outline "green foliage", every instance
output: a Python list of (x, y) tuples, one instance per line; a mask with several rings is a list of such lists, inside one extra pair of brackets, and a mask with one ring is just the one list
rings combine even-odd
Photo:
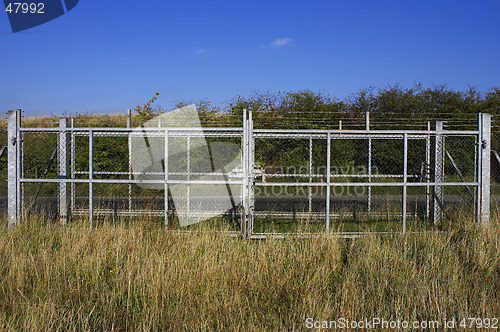
[[(237, 96), (226, 108), (217, 107), (205, 99), (195, 102), (177, 102), (176, 108), (196, 104), (203, 126), (240, 127), (242, 123), (242, 109), (253, 110), (254, 127), (262, 129), (271, 128), (306, 129), (337, 129), (341, 120), (345, 129), (364, 129), (365, 111), (371, 111), (371, 129), (427, 129), (427, 121), (444, 120), (446, 129), (477, 129), (477, 112), (488, 112), (494, 115), (500, 115), (500, 88), (495, 87), (483, 94), (473, 86), (464, 91), (455, 91), (443, 85), (427, 88), (420, 83), (410, 88), (403, 88), (397, 85), (379, 89), (371, 88), (362, 90), (341, 101), (321, 91), (302, 90), (297, 92), (255, 93), (248, 97)], [(283, 140), (256, 140), (256, 163), (264, 167), (307, 167), (309, 145), (308, 139)], [(97, 137), (94, 142), (94, 167), (96, 171), (127, 171), (128, 167), (124, 161), (128, 159), (127, 140), (113, 137)], [(24, 171), (27, 176), (40, 177), (56, 144), (56, 135), (34, 136), (26, 135), (24, 144), (25, 148)], [(358, 140), (335, 140), (331, 142), (332, 166), (344, 168), (366, 165), (366, 142)], [(373, 163), (381, 173), (398, 174), (402, 159), (402, 145), (395, 141), (373, 140)], [(472, 176), (474, 169), (474, 142), (459, 139), (447, 139), (447, 149), (465, 176)], [(75, 117), (75, 126), (123, 127), (126, 122), (125, 116), (98, 116), (85, 113)], [(165, 111), (154, 105), (160, 93), (156, 92), (151, 99), (135, 108), (139, 115), (133, 118), (133, 127)], [(83, 171), (88, 170), (88, 137), (77, 137), (75, 154), (77, 170)], [(313, 153), (313, 167), (325, 166), (326, 145), (315, 139)], [(409, 167), (423, 161), (425, 155), (424, 146), (410, 144)], [(48, 178), (57, 178), (55, 162), (49, 170)], [(453, 166), (447, 161), (445, 174), (455, 174)], [(6, 156), (0, 160), (0, 165), (6, 178)], [(495, 139), (492, 143), (492, 150), (500, 151), (500, 145)], [(199, 158), (194, 152), (192, 161), (195, 166)], [(29, 126), (37, 127), (35, 120), (30, 120)], [(1, 138), (6, 146), (6, 132)], [(236, 144), (240, 144), (238, 139), (230, 139)], [(6, 185), (0, 188), (5, 192)]]
[(154, 96), (147, 102), (146, 103), (142, 103), (142, 107), (141, 105), (137, 105), (135, 109), (138, 113), (141, 120), (146, 121), (164, 112), (159, 107), (153, 108), (152, 104), (156, 101), (158, 94), (159, 96), (159, 92), (156, 92)]

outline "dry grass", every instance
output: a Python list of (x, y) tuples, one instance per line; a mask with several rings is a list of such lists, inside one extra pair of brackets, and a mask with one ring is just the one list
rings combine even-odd
[(72, 330), (76, 331), (147, 330), (195, 331), (199, 330), (250, 331), (307, 330), (305, 320), (309, 317), (319, 320), (330, 320), (342, 317), (357, 320), (374, 317), (405, 320), (438, 320), (467, 317), (500, 317), (500, 295), (499, 228), (496, 222), (488, 231), (469, 225), (464, 221), (449, 232), (384, 236), (369, 236), (352, 240), (321, 236), (303, 239), (252, 241), (230, 237), (207, 230), (186, 234), (163, 231), (155, 225), (142, 222), (120, 226), (106, 222), (98, 230), (90, 231), (85, 222), (75, 222), (65, 226), (48, 222), (44, 217), (38, 217), (10, 230), (4, 225), (0, 230), (0, 326), (7, 330)]

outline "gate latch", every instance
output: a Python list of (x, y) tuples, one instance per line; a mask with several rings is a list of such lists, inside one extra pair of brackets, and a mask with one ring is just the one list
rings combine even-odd
[(485, 149), (487, 146), (487, 141), (486, 140), (482, 140), (481, 145), (482, 149)]

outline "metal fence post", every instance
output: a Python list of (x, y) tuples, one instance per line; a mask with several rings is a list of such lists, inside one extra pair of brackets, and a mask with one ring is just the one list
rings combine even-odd
[(93, 226), (93, 131), (91, 128), (89, 131), (89, 221), (90, 227), (92, 230)]
[[(128, 173), (129, 171), (128, 177), (131, 182), (133, 176), (132, 173), (132, 141), (131, 132), (129, 131), (127, 136), (128, 144)], [(132, 185), (130, 182), (128, 185), (128, 211), (130, 215), (132, 211)], [(127, 128), (131, 128), (131, 109), (127, 109)]]
[(16, 110), (17, 124), (17, 129), (16, 127), (17, 135), (17, 143), (15, 147), (17, 156), (16, 158), (17, 164), (16, 162), (17, 176), (16, 186), (17, 204), (17, 212), (18, 222), (21, 222), (22, 218), (22, 212), (21, 210), (23, 202), (22, 200), (23, 196), (22, 189), (23, 187), (20, 180), (23, 176), (23, 172), (22, 161), (23, 155), (22, 151), (23, 141), (20, 129), (21, 127), (21, 123), (22, 113), (21, 109)]
[(404, 132), (403, 140), (404, 138), (403, 157), (403, 177), (402, 200), (402, 229), (404, 233), (406, 230), (406, 222), (407, 200), (407, 188), (408, 154), (408, 134)]
[(250, 233), (250, 230), (248, 230), (247, 210), (247, 197), (248, 191), (247, 192), (248, 177), (247, 179), (248, 172), (247, 168), (248, 164), (248, 146), (247, 142), (248, 138), (248, 127), (247, 114), (246, 109), (243, 109), (243, 121), (242, 144), (242, 223), (241, 225), (243, 234), (247, 237)]
[[(368, 138), (368, 182), (371, 183), (372, 181), (372, 140), (370, 135)], [(372, 195), (371, 194), (372, 190), (371, 186), (369, 186), (367, 191), (368, 195), (367, 200), (367, 213), (370, 214), (371, 212)], [(365, 121), (366, 131), (370, 131), (370, 112), (368, 111), (366, 112)]]
[[(313, 150), (312, 152), (313, 146), (313, 140), (311, 135), (309, 138), (309, 160), (308, 167), (309, 179), (309, 183), (310, 185), (312, 183), (312, 179), (313, 155)], [(308, 220), (310, 220), (312, 216), (312, 187), (309, 185), (308, 188)]]
[[(69, 145), (70, 141), (69, 132), (66, 130), (69, 126), (69, 118), (61, 118), (59, 124), (60, 129), (59, 134), (59, 148), (58, 169), (59, 173), (58, 178), (61, 179), (69, 179), (69, 164), (70, 156), (69, 154), (70, 150)], [(69, 211), (69, 191), (70, 187), (67, 182), (59, 182), (59, 212), (60, 222), (65, 223), (68, 221)]]
[(249, 164), (248, 171), (249, 181), (248, 186), (249, 190), (248, 195), (248, 203), (249, 213), (248, 217), (249, 223), (249, 229), (251, 233), (253, 229), (255, 200), (254, 193), (255, 180), (254, 173), (254, 161), (255, 149), (253, 135), (253, 123), (252, 110), (249, 110), (248, 127), (248, 154), (249, 152), (248, 160)]
[(186, 191), (187, 197), (187, 206), (186, 217), (190, 219), (191, 213), (191, 199), (190, 192), (191, 194), (190, 188), (191, 190), (189, 181), (191, 180), (190, 172), (191, 168), (191, 152), (190, 154), (191, 146), (191, 133), (188, 133), (187, 140), (187, 170), (187, 177), (186, 175), (187, 183), (187, 189), (186, 187), (187, 193)]
[(434, 180), (435, 184), (433, 190), (433, 222), (436, 224), (440, 222), (443, 216), (443, 188), (439, 183), (443, 182), (444, 178), (444, 138), (442, 134), (443, 128), (443, 121), (436, 121), (435, 124), (434, 151)]
[[(430, 176), (429, 172), (431, 156), (431, 136), (428, 134), (426, 138), (426, 156), (425, 173), (426, 182), (430, 182)], [(425, 210), (425, 215), (426, 219), (430, 219), (430, 187), (427, 185), (425, 188), (425, 199), (426, 203)], [(431, 123), (429, 120), (427, 123), (427, 131), (430, 132), (431, 130)]]
[(242, 195), (243, 214), (242, 219), (242, 230), (245, 236), (252, 236), (253, 224), (254, 185), (253, 176), (253, 157), (254, 149), (252, 141), (252, 129), (253, 125), (252, 118), (252, 112), (249, 110), (247, 118), (247, 110), (243, 109), (243, 138), (242, 143), (243, 147), (242, 169), (243, 173), (242, 186), (243, 184)]
[(20, 220), (20, 195), (19, 188), (20, 180), (19, 156), (20, 136), (19, 137), (21, 122), (21, 110), (15, 111), (8, 111), (8, 223), (9, 227), (16, 225)]
[(327, 166), (326, 175), (327, 179), (326, 204), (326, 233), (329, 234), (330, 230), (330, 206), (331, 174), (331, 134), (329, 131), (327, 134)]
[[(70, 135), (71, 137), (70, 143), (71, 149), (71, 153), (70, 157), (71, 163), (70, 175), (72, 180), (75, 179), (75, 133), (73, 130)], [(71, 181), (71, 204), (70, 209), (71, 213), (73, 213), (75, 209), (75, 201), (76, 197), (75, 192), (75, 183)], [(74, 122), (74, 118), (71, 118), (70, 122), (71, 128), (75, 128)]]
[(169, 171), (168, 167), (169, 159), (169, 132), (167, 128), (164, 133), (165, 134), (164, 147), (164, 178), (165, 182), (164, 187), (164, 225), (166, 230), (168, 227), (169, 207), (168, 198), (168, 194), (169, 186), (168, 188)]
[(490, 164), (491, 142), (491, 114), (479, 113), (479, 121), (478, 167), (478, 196), (477, 202), (478, 202), (477, 210), (478, 216), (477, 221), (486, 226), (489, 224), (490, 206)]

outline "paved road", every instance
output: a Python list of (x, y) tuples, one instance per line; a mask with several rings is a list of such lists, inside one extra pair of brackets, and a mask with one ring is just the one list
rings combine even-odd
[[(294, 212), (309, 212), (309, 202), (307, 196), (261, 196), (256, 198), (255, 205), (255, 211)], [(342, 196), (331, 196), (331, 200), (330, 204), (333, 210), (338, 211), (342, 210), (362, 212), (367, 211), (367, 196), (346, 195)], [(372, 195), (372, 201), (371, 205), (372, 211), (376, 211), (399, 210), (402, 203), (402, 199), (401, 195)], [(100, 207), (117, 211), (128, 209), (128, 197), (117, 197), (119, 198), (96, 199), (94, 202), (94, 207), (100, 206)], [(164, 205), (163, 199), (159, 197), (152, 199), (149, 197), (133, 197), (132, 204), (134, 209), (149, 209), (162, 210)], [(53, 197), (39, 197), (33, 207), (34, 212), (42, 210), (46, 212), (56, 214), (57, 212), (57, 198)], [(414, 213), (416, 208), (418, 214), (425, 211), (426, 202), (425, 195), (407, 195), (408, 207), (408, 212)], [(470, 195), (465, 194), (463, 195), (445, 195), (444, 205), (461, 205), (472, 202)], [(324, 211), (325, 205), (326, 197), (322, 196), (312, 196), (312, 211)], [(199, 203), (205, 207), (207, 204), (206, 200), (217, 201), (212, 197), (191, 197), (191, 203), (193, 207)], [(76, 202), (76, 208), (88, 208), (88, 198), (82, 197), (77, 197)], [(7, 211), (7, 197), (0, 197), (0, 213)], [(494, 196), (493, 201), (499, 202), (499, 196)], [(28, 207), (31, 203), (29, 198), (26, 205)], [(172, 200), (169, 206), (174, 206)]]

